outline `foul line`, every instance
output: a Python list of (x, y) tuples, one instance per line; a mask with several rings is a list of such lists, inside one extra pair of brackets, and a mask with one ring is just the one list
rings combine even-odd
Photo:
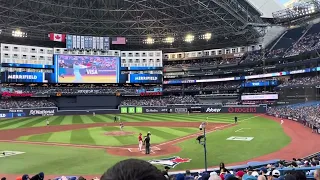
[(252, 128), (241, 128), (235, 131), (236, 132), (245, 132), (241, 130), (250, 129)]

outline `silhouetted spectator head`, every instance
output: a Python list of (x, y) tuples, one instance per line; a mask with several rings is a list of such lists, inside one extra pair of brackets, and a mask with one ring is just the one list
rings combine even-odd
[(145, 161), (137, 159), (128, 159), (119, 162), (105, 172), (100, 179), (101, 180), (166, 180), (166, 179), (161, 172), (161, 171), (151, 164)]

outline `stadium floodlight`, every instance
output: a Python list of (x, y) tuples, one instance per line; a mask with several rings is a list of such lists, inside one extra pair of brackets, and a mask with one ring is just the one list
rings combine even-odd
[(164, 39), (164, 42), (170, 44), (172, 44), (173, 43), (175, 39), (172, 37), (168, 37)]
[(20, 31), (22, 30), (16, 29), (18, 30), (13, 30), (12, 32), (12, 36), (15, 37), (27, 37), (27, 33)]
[(190, 43), (194, 40), (194, 36), (190, 34), (188, 34), (187, 36), (186, 34), (185, 41), (186, 42)]
[(208, 40), (210, 40), (212, 36), (212, 34), (210, 33), (206, 33), (205, 35), (204, 33), (203, 39)]
[(150, 38), (145, 39), (144, 42), (146, 44), (154, 44), (154, 39), (149, 37)]

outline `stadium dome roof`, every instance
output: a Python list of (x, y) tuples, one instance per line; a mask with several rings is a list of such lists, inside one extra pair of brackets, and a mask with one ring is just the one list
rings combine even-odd
[(247, 39), (255, 38), (262, 35), (253, 27), (257, 24), (261, 27), (262, 21), (261, 16), (263, 12), (256, 9), (257, 3), (250, 3), (246, 0), (2, 0), (0, 4), (0, 28), (3, 34), (11, 34), (12, 30), (19, 28), (23, 31), (27, 32), (29, 37), (45, 38), (49, 32), (64, 33), (83, 35), (106, 36), (124, 36), (132, 40), (140, 40), (149, 36), (156, 38), (161, 38), (169, 36), (184, 36), (188, 33), (199, 35), (209, 32), (214, 36), (221, 36), (226, 37), (234, 35), (241, 36)]

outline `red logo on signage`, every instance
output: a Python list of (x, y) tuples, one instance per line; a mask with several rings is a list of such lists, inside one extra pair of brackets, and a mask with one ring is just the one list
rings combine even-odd
[(2, 96), (7, 97), (30, 97), (34, 95), (30, 93), (16, 93), (4, 92), (3, 91)]
[(144, 92), (140, 93), (140, 96), (158, 96), (162, 95), (162, 92)]
[(255, 113), (257, 112), (257, 108), (255, 107), (229, 107), (228, 110), (229, 113)]

